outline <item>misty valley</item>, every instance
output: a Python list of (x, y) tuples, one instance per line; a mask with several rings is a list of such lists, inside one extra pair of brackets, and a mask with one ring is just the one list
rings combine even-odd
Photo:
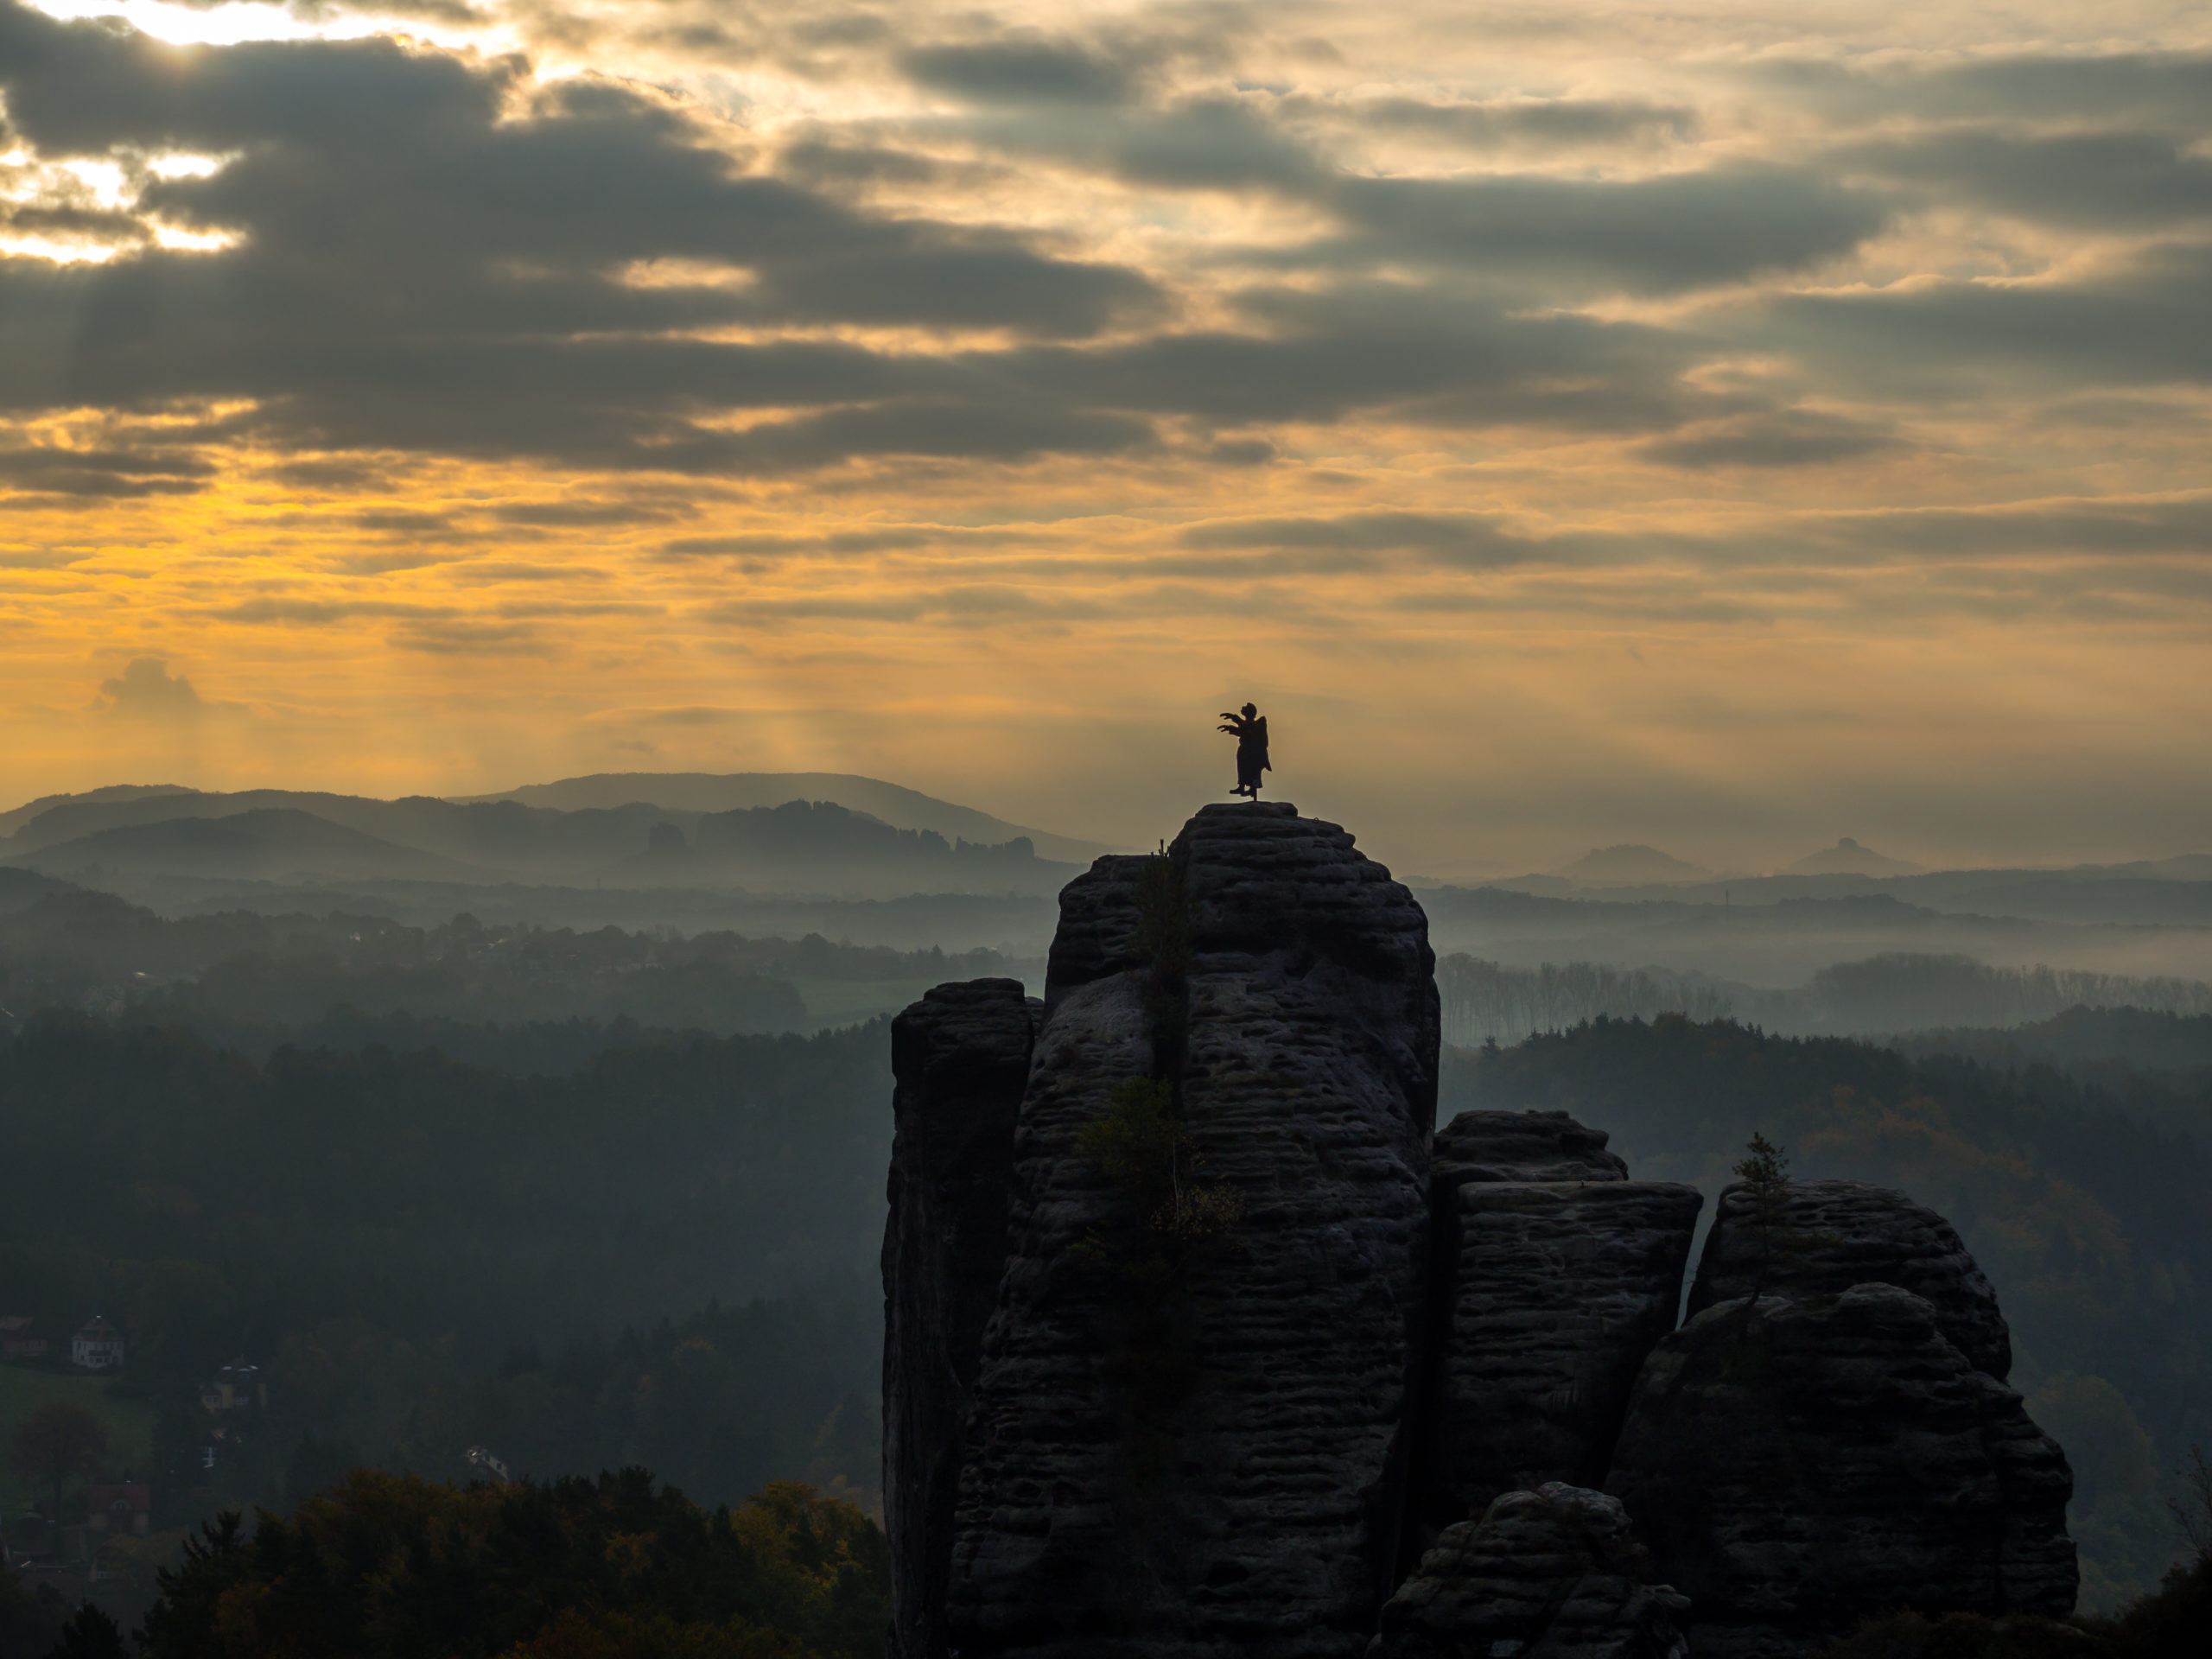
[[(10, 1571), (0, 1587), (3, 1651), (43, 1656), (85, 1599), (162, 1654), (202, 1653), (216, 1604), (270, 1578), (283, 1550), (323, 1560), (427, 1548), (411, 1597), (504, 1573), (534, 1613), (450, 1615), (477, 1651), (519, 1654), (768, 1653), (877, 1655), (893, 1607), (884, 1457), (886, 1170), (893, 1157), (893, 1014), (950, 981), (1045, 988), (1072, 958), (1065, 874), (1020, 838), (977, 843), (929, 828), (965, 810), (874, 785), (874, 812), (828, 801), (681, 809), (321, 800), (320, 810), (178, 792), (111, 791), (8, 815), (0, 880), (1, 1415), (15, 1452), (0, 1478)], [(1437, 1125), (1466, 1113), (1561, 1112), (1603, 1129), (1639, 1176), (1719, 1198), (1755, 1135), (1785, 1147), (1793, 1179), (1894, 1187), (1955, 1225), (2011, 1321), (2011, 1386), (2069, 1459), (2082, 1609), (2103, 1618), (2151, 1605), (2179, 1561), (2192, 1448), (2212, 1443), (2212, 1209), (2204, 1200), (2212, 1106), (2212, 985), (2181, 969), (2212, 958), (2212, 864), (2074, 870), (1805, 875), (1594, 887), (1571, 878), (1413, 889), (1434, 950)], [(336, 1579), (308, 1598), (234, 1653), (286, 1652), (320, 1621), (370, 1616)], [(625, 1536), (660, 1538), (651, 1571), (598, 1577)], [(524, 1537), (559, 1536), (578, 1555), (496, 1566)], [(690, 779), (684, 799), (741, 799), (766, 784)]]

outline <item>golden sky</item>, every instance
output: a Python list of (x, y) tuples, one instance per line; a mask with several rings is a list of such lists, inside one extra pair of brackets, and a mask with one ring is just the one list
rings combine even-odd
[(861, 771), (1067, 833), (1147, 843), (1232, 780), (1212, 711), (1251, 696), (1271, 715), (1281, 792), (1414, 871), (1505, 874), (1637, 839), (1713, 864), (1771, 865), (1844, 835), (1929, 861), (2152, 856), (2211, 845), (2212, 11), (2200, 4), (1917, 3), (960, 5), (302, 0), (291, 7), (0, 0), (0, 687), (10, 708), (0, 802), (123, 780), (459, 794), (601, 769)]

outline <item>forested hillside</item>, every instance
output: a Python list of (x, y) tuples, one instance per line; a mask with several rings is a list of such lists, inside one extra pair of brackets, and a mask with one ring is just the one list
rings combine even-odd
[[(829, 1036), (718, 1039), (652, 1031), (635, 1046), (594, 1052), (560, 1076), (521, 1076), (458, 1062), (434, 1050), (279, 1051), (261, 1065), (181, 1032), (51, 1014), (0, 1040), (0, 1166), (10, 1172), (10, 1202), (0, 1212), (0, 1282), (8, 1308), (62, 1336), (97, 1313), (122, 1327), (130, 1346), (118, 1387), (155, 1411), (159, 1520), (169, 1525), (225, 1502), (279, 1502), (357, 1459), (460, 1477), (469, 1445), (484, 1443), (515, 1469), (548, 1477), (646, 1461), (705, 1501), (736, 1501), (773, 1477), (808, 1475), (872, 1501), (875, 1464), (873, 1387), (881, 1314), (873, 1282), (889, 1135), (887, 1039), (880, 1021)], [(199, 1409), (201, 1386), (241, 1357), (258, 1367), (267, 1403), (221, 1421)]]
[[(378, 914), (264, 914), (245, 911), (171, 918), (94, 890), (18, 888), (16, 908), (0, 901), (0, 1008), (71, 1007), (192, 1027), (219, 1044), (264, 1052), (339, 1009), (352, 1017), (402, 1015), (479, 1025), (590, 1020), (728, 1033), (804, 1030), (900, 1004), (947, 978), (1024, 972), (1026, 965), (985, 949), (960, 953), (852, 946), (820, 937), (750, 938), (734, 932), (632, 931), (488, 925), (464, 912), (433, 927), (410, 926)], [(327, 1028), (309, 1033), (310, 1046), (336, 1035)]]
[[(99, 1312), (124, 1330), (130, 1355), (115, 1389), (152, 1421), (159, 1524), (169, 1527), (229, 1503), (293, 1503), (357, 1461), (461, 1479), (478, 1446), (518, 1472), (548, 1478), (642, 1462), (703, 1502), (734, 1501), (782, 1477), (874, 1500), (880, 1301), (874, 1280), (890, 1130), (887, 1033), (881, 1021), (823, 1036), (711, 1036), (628, 1024), (465, 1022), (413, 1013), (326, 1014), (262, 1058), (157, 1023), (144, 1008), (116, 1020), (48, 1013), (0, 1037), (0, 1163), (11, 1179), (0, 1224), (2, 1309), (60, 1333)], [(2152, 1583), (2168, 1553), (2159, 1481), (2194, 1441), (2211, 1441), (2212, 1228), (2196, 1128), (2207, 1121), (2190, 1023), (2157, 1026), (2167, 1070), (2135, 1071), (2082, 1021), (2021, 1033), (2006, 1069), (1839, 1039), (1795, 1040), (1666, 1014), (1648, 1021), (1601, 1020), (1508, 1049), (1446, 1050), (1445, 1106), (1560, 1107), (1610, 1132), (1638, 1174), (1718, 1186), (1754, 1128), (1784, 1143), (1802, 1176), (1850, 1175), (1898, 1186), (1954, 1218), (1995, 1282), (2015, 1328), (2016, 1382), (2071, 1452), (2081, 1480), (2075, 1519), (2100, 1604)], [(257, 1366), (267, 1401), (238, 1418), (210, 1469), (201, 1385), (238, 1358)], [(2027, 1057), (2070, 1042), (2080, 1075)]]

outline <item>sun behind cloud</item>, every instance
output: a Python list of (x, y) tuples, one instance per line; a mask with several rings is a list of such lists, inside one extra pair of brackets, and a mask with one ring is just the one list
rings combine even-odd
[(2205, 814), (2208, 278), (2212, 278), (2212, 42), (2201, 14), (2138, 7), (2125, 46), (2051, 5), (1988, 11), (1392, 8), (135, 8), (128, 29), (0, 0), (0, 673), (27, 729), (2, 779), (26, 797), (150, 763), (131, 709), (186, 721), (220, 702), (188, 782), (461, 791), (610, 765), (874, 772), (1127, 839), (1220, 779), (1205, 713), (1256, 695), (1276, 721), (1288, 792), (1313, 810), (1352, 799), (1422, 867), (1549, 868), (1560, 844), (1725, 830), (1747, 855), (1848, 821), (1934, 853), (2018, 857), (2132, 853), (2184, 842)]

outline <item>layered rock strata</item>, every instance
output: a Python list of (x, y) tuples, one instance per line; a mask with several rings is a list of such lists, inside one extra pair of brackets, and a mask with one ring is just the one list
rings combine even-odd
[(1448, 1527), (1383, 1610), (1370, 1659), (1685, 1659), (1688, 1649), (1680, 1626), (1690, 1603), (1669, 1586), (1649, 1583), (1650, 1563), (1618, 1499), (1555, 1481), (1498, 1496), (1480, 1517)]
[(893, 1021), (894, 1135), (887, 1192), (890, 1211), (881, 1259), (887, 1305), (884, 1362), (885, 1506), (887, 1531), (902, 1556), (894, 1573), (893, 1654), (903, 1659), (942, 1659), (943, 1603), (950, 1557), (951, 1526), (968, 1406), (1004, 1255), (1015, 1119), (1027, 1080), (1038, 1005), (1026, 1000), (1020, 981), (992, 979), (938, 987)]
[(2018, 1395), (1975, 1364), (1946, 1337), (1936, 1309), (1925, 1299), (1889, 1284), (1870, 1283), (1800, 1303), (1778, 1297), (1713, 1305), (1658, 1345), (1641, 1376), (1605, 1484), (1635, 1517), (1660, 1574), (1692, 1599), (1691, 1649), (1702, 1659), (1781, 1659), (1809, 1652), (1883, 1610), (2065, 1614), (2075, 1604), (2076, 1569), (2063, 1518), (2072, 1482), (2063, 1452), (2027, 1417)]
[(1859, 1283), (1883, 1282), (1912, 1292), (1929, 1302), (1946, 1336), (1979, 1368), (2001, 1382), (2010, 1374), (2010, 1335), (1993, 1287), (1948, 1220), (1893, 1190), (1853, 1180), (1792, 1182), (1783, 1213), (1769, 1239), (1754, 1223), (1750, 1194), (1739, 1184), (1723, 1190), (1686, 1306), (1691, 1317), (1715, 1303), (1749, 1296), (1754, 1290), (1796, 1300), (1840, 1294)]
[(1425, 1470), (1423, 1518), (1431, 1529), (1481, 1513), (1500, 1492), (1557, 1480), (1587, 1488), (1602, 1484), (1638, 1371), (1655, 1345), (1675, 1327), (1681, 1281), (1703, 1198), (1691, 1186), (1616, 1179), (1578, 1182), (1473, 1181), (1437, 1192), (1440, 1218), (1436, 1270), (1443, 1290)]
[[(1480, 1655), (1482, 1659), (1681, 1659), (1683, 1629), (1700, 1659), (1798, 1659), (1882, 1609), (2063, 1613), (2075, 1593), (2065, 1459), (2004, 1384), (2010, 1342), (1993, 1292), (1948, 1223), (1897, 1193), (1849, 1182), (1798, 1183), (1778, 1224), (1761, 1228), (1742, 1190), (1724, 1193), (1681, 1331), (1674, 1314), (1700, 1200), (1690, 1187), (1634, 1181), (1604, 1135), (1560, 1112), (1466, 1112), (1433, 1135), (1439, 1013), (1424, 917), (1410, 895), (1338, 830), (1274, 802), (1207, 809), (1160, 858), (1105, 858), (1065, 889), (1042, 1003), (1007, 980), (938, 988), (893, 1025), (897, 1123), (885, 1249), (887, 1516), (894, 1555), (894, 1659), (1202, 1659)], [(1648, 1572), (1623, 1541), (1631, 1524), (1657, 1556)]]
[(1584, 1126), (1564, 1111), (1471, 1110), (1460, 1113), (1435, 1133), (1433, 1157), (1433, 1181), (1439, 1192), (1469, 1181), (1620, 1181), (1628, 1179), (1628, 1168), (1621, 1156), (1607, 1150), (1609, 1133)]
[[(1391, 1586), (1423, 1317), (1429, 1132), (1435, 1104), (1438, 1007), (1424, 916), (1409, 894), (1338, 830), (1274, 803), (1205, 809), (1170, 849), (1174, 880), (1144, 892), (1145, 861), (1109, 861), (1070, 887), (1015, 1143), (1009, 1251), (974, 1395), (952, 1553), (949, 1639), (960, 1655), (1358, 1655)], [(1079, 1142), (1145, 1083), (1170, 1091), (1215, 1224), (1203, 1236), (1160, 1240)], [(1170, 890), (1187, 957), (1163, 978), (1157, 906)]]

